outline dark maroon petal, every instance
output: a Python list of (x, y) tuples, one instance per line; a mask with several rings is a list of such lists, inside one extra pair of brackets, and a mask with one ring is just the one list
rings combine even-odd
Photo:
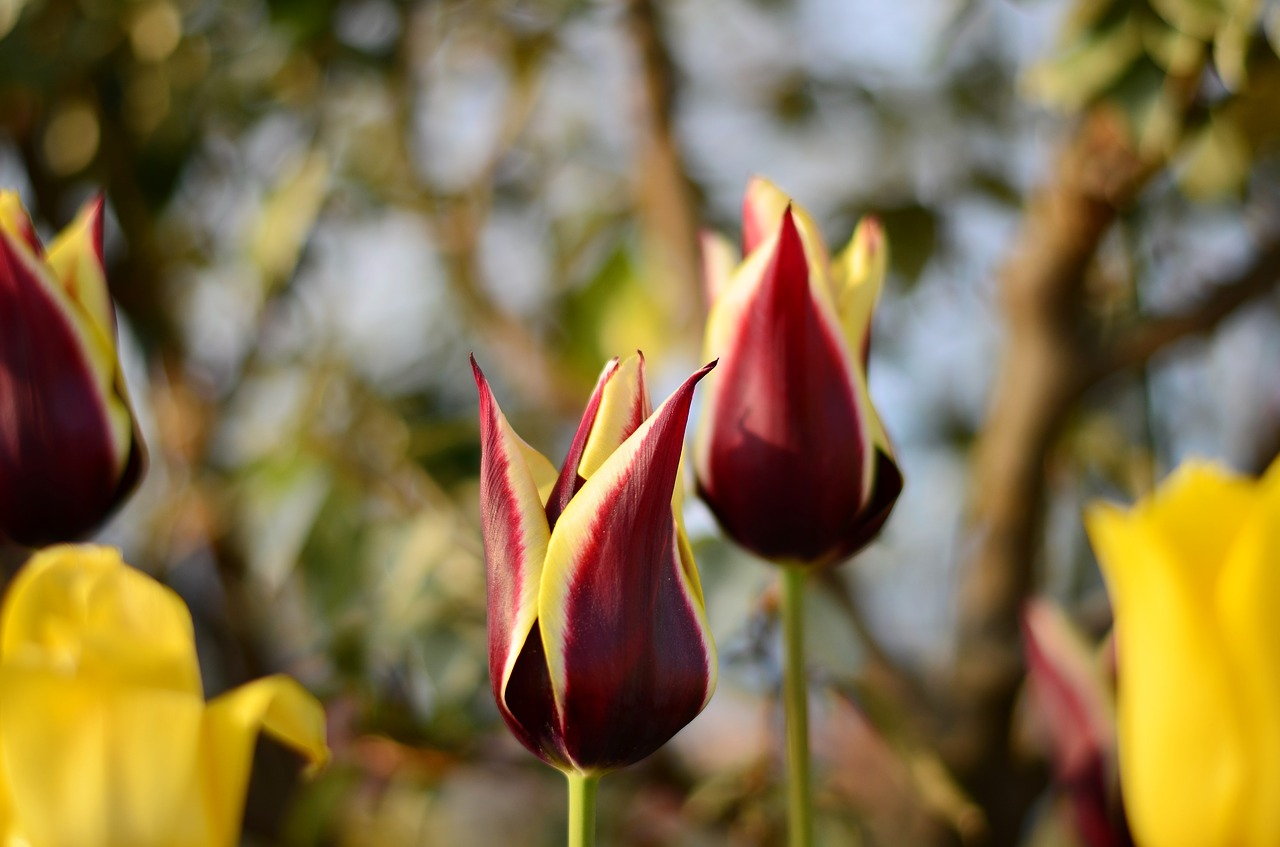
[(79, 539), (101, 525), (139, 476), (142, 461), (141, 440), (135, 436), (130, 461), (123, 478), (118, 471), (106, 411), (83, 347), (61, 308), (7, 235), (0, 235), (0, 533), (20, 544), (33, 546)]
[[(515, 440), (474, 357), (471, 362), (479, 394), (481, 454), (480, 483), (481, 520), (486, 564), (487, 624), (491, 686), (498, 708), (514, 735), (534, 753), (553, 763), (564, 758), (558, 741), (547, 728), (558, 726), (541, 643), (536, 620), (536, 590), (549, 533), (540, 500)], [(508, 677), (507, 670), (513, 654), (518, 654)]]
[[(603, 492), (575, 546), (576, 553), (564, 607), (563, 657), (564, 683), (562, 694), (564, 737), (569, 755), (580, 768), (602, 770), (626, 766), (652, 753), (700, 712), (708, 696), (712, 663), (708, 638), (703, 631), (698, 601), (685, 587), (672, 502), (694, 384), (710, 370), (710, 365), (688, 379), (657, 412), (650, 429), (637, 432), (638, 449), (626, 466), (601, 469), (598, 480)], [(558, 549), (554, 539), (549, 557)]]
[(560, 768), (569, 767), (569, 760), (560, 731), (560, 719), (556, 707), (539, 626), (535, 623), (509, 677), (504, 697), (496, 697), (499, 709), (509, 729), (525, 747), (551, 765)]
[(778, 242), (755, 300), (747, 309), (734, 347), (725, 352), (700, 491), (726, 531), (737, 542), (767, 559), (821, 563), (839, 555), (858, 535), (866, 503), (863, 490), (865, 462), (863, 426), (849, 371), (850, 361), (838, 329), (823, 318), (810, 290), (808, 261), (790, 210), (783, 219)]
[(839, 561), (853, 556), (870, 544), (882, 529), (903, 489), (903, 476), (895, 461), (884, 451), (876, 449), (876, 468), (871, 492), (863, 511), (847, 527), (847, 532), (838, 551), (833, 556), (833, 561)]

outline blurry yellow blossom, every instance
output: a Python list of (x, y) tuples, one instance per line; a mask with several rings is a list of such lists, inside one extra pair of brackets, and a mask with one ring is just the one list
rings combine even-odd
[(1280, 675), (1280, 462), (1259, 482), (1239, 477), (1207, 463), (1191, 463), (1181, 468), (1159, 490), (1129, 510), (1103, 505), (1092, 507), (1086, 522), (1112, 597), (1118, 653), (1118, 703), (1120, 771), (1126, 807), (1136, 842), (1144, 847), (1262, 847), (1280, 842)]
[(253, 748), (261, 729), (306, 755), (315, 768), (327, 759), (323, 707), (291, 678), (276, 676), (258, 680), (205, 703), (196, 656), (192, 622), (187, 608), (175, 593), (125, 564), (116, 550), (90, 546), (55, 546), (35, 555), (13, 581), (0, 611), (0, 844), (57, 847), (229, 847), (237, 842)]

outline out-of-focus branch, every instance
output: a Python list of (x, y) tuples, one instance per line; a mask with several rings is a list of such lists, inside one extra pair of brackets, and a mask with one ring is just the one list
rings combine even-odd
[(695, 198), (674, 133), (673, 118), (677, 86), (675, 66), (665, 40), (659, 11), (653, 0), (630, 0), (628, 7), (628, 32), (635, 46), (639, 63), (637, 100), (638, 122), (642, 136), (636, 175), (638, 209), (650, 245), (664, 274), (651, 281), (661, 292), (660, 300), (670, 309), (669, 317), (682, 329), (696, 329), (704, 318), (701, 297), (697, 212)]
[(1280, 283), (1280, 234), (1262, 246), (1252, 263), (1233, 279), (1204, 286), (1211, 292), (1199, 302), (1178, 313), (1153, 317), (1122, 334), (1101, 351), (1087, 377), (1090, 385), (1122, 370), (1142, 365), (1163, 348), (1190, 336), (1209, 333), (1240, 307), (1274, 290)]
[(1018, 624), (1021, 605), (1032, 590), (1045, 496), (1045, 461), (1064, 417), (1081, 390), (1088, 363), (1084, 278), (1101, 240), (1122, 207), (1131, 201), (1155, 169), (1130, 146), (1124, 129), (1107, 111), (1097, 110), (1086, 117), (1064, 151), (1048, 183), (1033, 198), (1026, 213), (1021, 239), (1001, 281), (1008, 339), (987, 422), (977, 448), (971, 525), (974, 534), (973, 555), (965, 564), (959, 591), (957, 656), (948, 699), (948, 725), (939, 742), (945, 761), (988, 816), (989, 845), (1016, 845), (1025, 815), (1044, 785), (1043, 768), (1016, 759), (1010, 744), (1010, 724), (1023, 670)]

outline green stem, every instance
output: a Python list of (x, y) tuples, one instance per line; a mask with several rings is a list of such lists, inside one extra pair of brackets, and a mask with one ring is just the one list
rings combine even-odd
[(804, 631), (804, 592), (807, 573), (802, 567), (782, 567), (782, 623), (785, 652), (784, 673), (784, 695), (788, 768), (788, 814), (790, 847), (813, 847), (813, 834), (809, 749), (807, 682), (805, 670)]
[(574, 773), (567, 773), (569, 793), (569, 822), (568, 847), (595, 847), (596, 816), (596, 797), (600, 776)]

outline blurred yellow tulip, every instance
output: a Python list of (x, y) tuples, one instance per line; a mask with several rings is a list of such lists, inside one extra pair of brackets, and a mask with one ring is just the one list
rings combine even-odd
[(205, 704), (189, 612), (177, 594), (124, 563), (116, 549), (63, 545), (36, 554), (15, 578), (0, 610), (0, 845), (49, 847), (232, 847), (238, 840), (251, 759), (258, 731), (263, 730), (304, 754), (315, 769), (327, 760), (323, 709), (317, 700), (289, 677), (275, 676), (252, 682)]
[(1206, 463), (1185, 464), (1153, 494), (1128, 511), (1109, 505), (1093, 506), (1087, 516), (1088, 530), (1108, 585), (1114, 611), (1118, 658), (1118, 736), (1122, 790), (1136, 843), (1144, 847), (1264, 847), (1280, 843), (1280, 615), (1280, 465), (1278, 461), (1261, 481), (1248, 480)]

